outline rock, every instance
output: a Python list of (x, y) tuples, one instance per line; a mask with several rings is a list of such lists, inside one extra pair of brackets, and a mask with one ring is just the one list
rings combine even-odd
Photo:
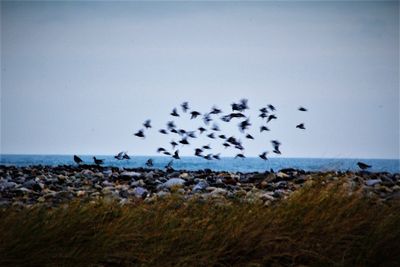
[(103, 175), (107, 177), (111, 176), (113, 173), (114, 172), (110, 169), (106, 169), (108, 170), (103, 170)]
[(203, 191), (210, 185), (204, 180), (199, 182), (193, 187), (192, 191), (194, 192), (198, 192)]
[(276, 183), (275, 182), (275, 187), (279, 189), (287, 189), (288, 187), (288, 182), (286, 181), (280, 181)]
[[(210, 192), (211, 197), (212, 196), (216, 196), (225, 195), (227, 194), (227, 190), (226, 190), (222, 188), (216, 188)], [(209, 188), (208, 186), (207, 190), (208, 192)]]
[(146, 185), (144, 181), (141, 179), (139, 179), (139, 180), (131, 182), (130, 186), (132, 187), (136, 187), (138, 186), (142, 187)]
[(368, 179), (370, 180), (366, 180), (365, 183), (367, 186), (373, 186), (377, 184), (379, 184), (383, 181), (380, 179)]
[(141, 176), (142, 174), (138, 172), (130, 171), (124, 171), (120, 174), (120, 178), (124, 179), (128, 179), (137, 178)]
[(138, 198), (145, 198), (148, 194), (148, 193), (147, 189), (146, 189), (142, 187), (138, 186), (139, 187), (134, 188), (133, 191), (134, 196)]
[(184, 185), (186, 181), (180, 178), (171, 178), (162, 184), (157, 187), (162, 188), (166, 188), (179, 187)]
[(18, 185), (14, 182), (3, 181), (5, 182), (1, 182), (0, 185), (0, 191), (2, 191), (16, 187)]
[(277, 174), (276, 172), (276, 177), (283, 179), (291, 177), (289, 175), (283, 172), (278, 172)]
[(78, 196), (76, 197), (82, 197), (86, 195), (86, 192), (82, 190), (78, 190), (80, 191), (77, 191), (76, 195)]
[(88, 178), (92, 178), (94, 173), (93, 172), (93, 171), (86, 169), (82, 171), (81, 170), (81, 174), (85, 177)]
[(160, 198), (162, 198), (170, 196), (172, 194), (170, 192), (160, 191), (158, 192), (157, 192), (156, 196)]
[(182, 172), (179, 176), (179, 178), (186, 179), (192, 178), (192, 177), (189, 173), (185, 172), (183, 174)]
[(29, 189), (36, 191), (40, 191), (42, 190), (42, 186), (41, 186), (38, 181), (37, 183), (35, 180), (29, 180), (24, 183), (23, 184), (22, 186)]

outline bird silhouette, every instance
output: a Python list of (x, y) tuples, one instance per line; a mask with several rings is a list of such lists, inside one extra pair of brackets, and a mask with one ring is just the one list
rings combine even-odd
[(276, 140), (272, 140), (271, 142), (273, 146), (274, 150), (272, 151), (277, 154), (281, 154), (281, 150), (280, 152), (279, 147), (281, 144), (280, 142)]
[(206, 136), (212, 139), (215, 139), (214, 133), (211, 133)]
[(303, 112), (307, 111), (307, 109), (301, 106), (301, 107), (298, 108), (299, 111), (303, 111)]
[(305, 130), (306, 129), (304, 125), (304, 123), (301, 123), (297, 125), (296, 128), (302, 129)]
[(194, 119), (198, 117), (200, 114), (201, 116), (201, 113), (197, 111), (193, 111), (189, 114), (191, 114), (191, 118), (189, 119)]
[(218, 107), (213, 106), (211, 111), (210, 114), (218, 114), (222, 113), (222, 110), (217, 108)]
[(268, 160), (268, 158), (266, 156), (268, 152), (264, 152), (258, 156), (260, 157), (260, 158), (264, 160)]
[(226, 142), (225, 142), (224, 141), (223, 146), (226, 148), (230, 146), (230, 144)]
[(153, 160), (152, 159), (148, 159), (145, 164), (146, 164), (146, 166), (150, 168), (153, 167)]
[(176, 128), (176, 126), (174, 122), (175, 121), (168, 121), (167, 124), (167, 129), (170, 130)]
[(250, 124), (249, 119), (245, 119), (247, 120), (241, 122), (238, 124), (239, 128), (240, 131), (243, 132), (247, 129), (248, 129), (249, 126), (251, 126), (251, 122)]
[(362, 162), (357, 162), (358, 167), (362, 170), (365, 170), (372, 167), (372, 166)]
[(172, 166), (173, 164), (173, 160), (169, 161), (165, 167), (167, 170), (173, 170)]
[(196, 148), (195, 151), (195, 156), (197, 156), (202, 157), (201, 152), (202, 154), (203, 150), (199, 148)]
[(139, 130), (138, 132), (134, 134), (134, 135), (138, 137), (145, 138), (144, 131), (143, 130)]
[(189, 145), (189, 143), (186, 137), (184, 138), (182, 138), (179, 142), (180, 144), (185, 145)]
[(186, 133), (187, 135), (187, 137), (193, 138), (197, 138), (194, 131), (190, 131)]
[(143, 124), (143, 126), (147, 129), (152, 127), (151, 124), (151, 120), (146, 120)]
[(210, 145), (205, 145), (201, 148), (205, 149), (209, 149), (207, 150), (211, 149)]
[(173, 133), (179, 134), (179, 132), (175, 129), (170, 129), (170, 132)]
[(171, 156), (171, 153), (167, 151), (164, 151), (163, 154), (166, 155)]
[(176, 150), (174, 153), (174, 155), (172, 157), (175, 159), (180, 159), (179, 154), (179, 150)]
[(254, 141), (254, 137), (252, 135), (248, 134), (245, 136), (245, 137), (249, 139), (253, 139)]
[(207, 125), (209, 125), (209, 122), (212, 121), (212, 118), (211, 118), (209, 113), (207, 113), (203, 115), (203, 122)]
[(182, 111), (186, 113), (189, 108), (189, 106), (188, 102), (184, 102), (181, 104), (182, 110)]
[(104, 164), (104, 159), (98, 159), (95, 157), (93, 157), (94, 163), (99, 166), (99, 165)]
[(277, 119), (276, 115), (272, 114), (268, 116), (267, 122), (269, 122), (273, 119)]
[(75, 162), (75, 163), (79, 164), (83, 162), (83, 160), (81, 158), (76, 155), (74, 155), (73, 158)]
[(166, 151), (166, 149), (161, 147), (160, 146), (157, 150), (157, 153), (160, 153)]
[(212, 154), (208, 154), (205, 156), (202, 157), (207, 160), (212, 160)]
[(220, 131), (220, 129), (218, 125), (214, 123), (211, 129), (211, 130), (216, 131)]
[(275, 111), (277, 109), (271, 104), (269, 104), (268, 107), (271, 111)]
[(260, 128), (260, 132), (266, 131), (270, 131), (268, 127), (264, 126), (261, 126)]
[(226, 139), (226, 136), (222, 134), (218, 136), (218, 137), (222, 139)]
[(240, 153), (236, 155), (235, 158), (235, 159), (238, 158), (244, 158), (246, 157), (242, 154)]
[(198, 130), (200, 131), (200, 135), (201, 134), (205, 131), (207, 130), (203, 127), (199, 127)]
[(118, 154), (113, 157), (118, 160), (123, 160), (123, 158), (124, 152), (119, 152)]
[(216, 154), (215, 153), (212, 157), (217, 160), (220, 160), (220, 153)]
[(168, 132), (164, 129), (160, 129), (159, 132), (163, 134), (168, 134)]
[(123, 159), (125, 159), (129, 160), (130, 158), (130, 156), (125, 152), (123, 155)]
[(170, 114), (172, 116), (177, 117), (181, 116), (177, 113), (177, 109), (175, 107)]
[(262, 113), (268, 113), (268, 108), (266, 107), (264, 107), (258, 110)]
[(171, 141), (170, 144), (171, 144), (173, 149), (175, 149), (175, 147), (179, 144), (174, 141)]
[(261, 117), (263, 119), (268, 117), (268, 114), (266, 113), (262, 113), (258, 116)]

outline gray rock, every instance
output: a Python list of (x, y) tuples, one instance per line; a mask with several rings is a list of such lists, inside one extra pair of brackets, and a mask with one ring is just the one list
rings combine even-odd
[(192, 191), (195, 192), (203, 191), (210, 185), (204, 180), (203, 181), (199, 181), (193, 188)]
[(42, 186), (39, 183), (34, 180), (29, 180), (22, 184), (23, 187), (36, 191), (40, 191), (42, 190)]
[(134, 196), (138, 197), (139, 198), (145, 198), (148, 194), (148, 190), (144, 188), (139, 186), (139, 187), (134, 188), (133, 192)]
[(377, 184), (379, 184), (383, 181), (380, 179), (368, 179), (370, 180), (366, 180), (365, 183), (367, 186), (373, 186)]
[(1, 191), (13, 188), (17, 186), (18, 185), (14, 182), (11, 182), (5, 181), (1, 183), (0, 184), (0, 191)]
[(170, 188), (178, 186), (183, 186), (185, 182), (186, 181), (180, 178), (172, 178), (168, 180), (162, 184), (157, 187), (160, 188)]

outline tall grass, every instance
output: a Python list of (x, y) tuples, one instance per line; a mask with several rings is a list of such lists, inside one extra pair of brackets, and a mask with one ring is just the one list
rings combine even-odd
[(235, 200), (221, 204), (196, 200), (184, 201), (178, 196), (150, 203), (139, 202), (134, 205), (122, 206), (115, 203), (99, 202), (77, 202), (51, 209), (39, 206), (19, 211), (11, 209), (0, 212), (0, 266), (400, 266), (400, 202), (385, 203), (364, 198), (361, 192), (350, 193), (341, 181), (326, 185), (315, 182), (292, 194), (290, 198), (268, 207), (257, 204), (250, 204)]

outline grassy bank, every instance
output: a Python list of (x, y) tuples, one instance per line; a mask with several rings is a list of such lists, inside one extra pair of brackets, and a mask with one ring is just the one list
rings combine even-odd
[(183, 201), (177, 196), (150, 204), (139, 202), (135, 205), (123, 206), (111, 202), (89, 203), (78, 202), (52, 209), (40, 207), (16, 211), (12, 209), (0, 211), (0, 266), (300, 266), (400, 266), (400, 203), (396, 202), (386, 203), (364, 198), (361, 191), (350, 194), (347, 186), (339, 181), (327, 185), (315, 183), (293, 193), (289, 199), (281, 201), (268, 207), (256, 204), (243, 203), (236, 199), (223, 205), (219, 202)]

